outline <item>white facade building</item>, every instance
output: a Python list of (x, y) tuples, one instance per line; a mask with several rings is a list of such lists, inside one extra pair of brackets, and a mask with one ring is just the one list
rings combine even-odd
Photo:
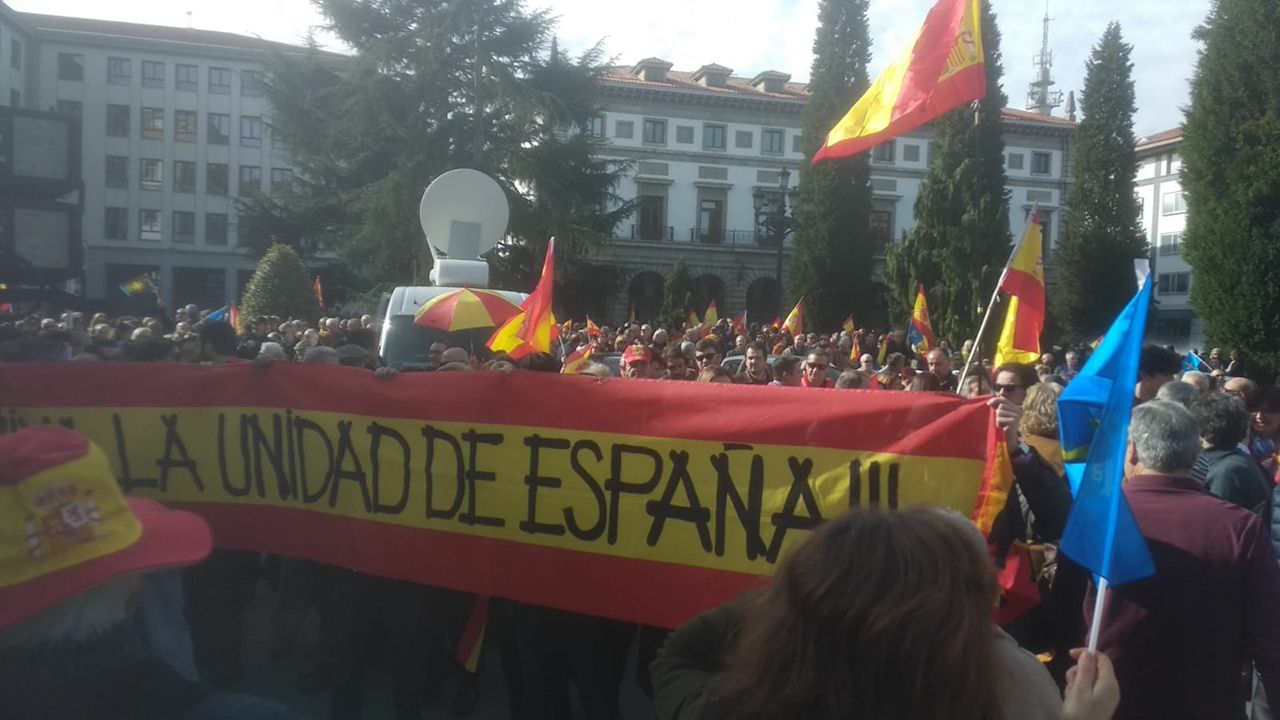
[[(712, 63), (691, 72), (674, 71), (670, 62), (648, 57), (635, 65), (611, 68), (602, 79), (603, 111), (591, 130), (608, 140), (609, 156), (630, 162), (631, 170), (618, 189), (619, 197), (637, 202), (633, 219), (620, 225), (600, 258), (622, 269), (622, 282), (608, 306), (609, 318), (622, 318), (633, 305), (641, 319), (652, 317), (661, 303), (663, 283), (678, 259), (683, 261), (695, 279), (695, 309), (714, 298), (722, 316), (748, 309), (748, 317), (766, 321), (789, 308), (788, 286), (790, 239), (779, 249), (775, 239), (761, 229), (761, 220), (776, 209), (785, 168), (789, 201), (795, 202), (801, 163), (801, 114), (809, 94), (805, 85), (791, 82), (788, 74), (769, 70), (750, 78), (735, 76), (731, 69)], [(1003, 112), (1012, 233), (1020, 233), (1033, 205), (1038, 203), (1045, 228), (1046, 262), (1051, 266), (1061, 213), (1070, 181), (1070, 138), (1075, 123), (1062, 118), (1008, 109)], [(913, 209), (930, 162), (932, 128), (925, 127), (882, 145), (872, 152), (873, 213), (869, 230), (881, 245), (900, 237), (913, 226)]]
[[(233, 302), (256, 267), (256, 259), (238, 247), (234, 198), (253, 189), (268, 192), (293, 178), (281, 145), (273, 141), (268, 110), (259, 82), (267, 52), (303, 53), (305, 49), (227, 33), (56, 16), (7, 12), (28, 32), (26, 88), (11, 84), (23, 107), (80, 116), (82, 125), (84, 296), (120, 302), (119, 284), (144, 272), (155, 273), (166, 306), (191, 302), (210, 308)], [(20, 38), (0, 26), (0, 53)]]
[(1162, 344), (1171, 344), (1181, 349), (1202, 348), (1204, 341), (1203, 327), (1190, 305), (1189, 294), (1193, 279), (1192, 270), (1181, 254), (1187, 212), (1186, 199), (1179, 180), (1182, 164), (1178, 151), (1182, 138), (1182, 129), (1177, 128), (1139, 139), (1136, 146), (1139, 163), (1136, 190), (1142, 211), (1142, 221), (1150, 247), (1152, 272), (1156, 280), (1155, 301), (1149, 331), (1150, 340)]

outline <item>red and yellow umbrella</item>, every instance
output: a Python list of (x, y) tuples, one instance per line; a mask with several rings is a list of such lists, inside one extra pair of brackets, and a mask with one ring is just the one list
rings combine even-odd
[(423, 304), (415, 316), (415, 324), (448, 332), (480, 328), (497, 327), (518, 313), (520, 308), (493, 291), (462, 289), (439, 295)]

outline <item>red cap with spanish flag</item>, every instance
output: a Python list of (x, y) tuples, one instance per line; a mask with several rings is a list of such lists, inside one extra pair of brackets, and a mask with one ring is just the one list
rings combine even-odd
[(0, 548), (0, 629), (7, 628), (103, 583), (127, 575), (199, 562), (212, 551), (210, 527), (200, 517), (185, 511), (171, 511), (153, 500), (123, 497), (103, 451), (86, 437), (63, 427), (50, 425), (31, 428), (0, 436)]

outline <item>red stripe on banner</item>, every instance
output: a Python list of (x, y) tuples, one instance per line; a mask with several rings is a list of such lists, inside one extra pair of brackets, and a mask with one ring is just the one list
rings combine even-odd
[(1030, 309), (1043, 317), (1045, 310), (1045, 289), (1041, 280), (1026, 271), (1010, 268), (1005, 275), (999, 287), (1008, 294), (1018, 296), (1020, 308)]
[(490, 595), (558, 609), (673, 629), (700, 613), (768, 583), (768, 579), (750, 575), (572, 551), (361, 520), (305, 510), (215, 503), (171, 504), (203, 516), (212, 526), (215, 546), (285, 555), (348, 568), (363, 572), (482, 595)]
[[(521, 372), (405, 373), (379, 381), (366, 369), (281, 363), (259, 366), (249, 363), (217, 365), (95, 363), (0, 365), (0, 405), (19, 407), (210, 407), (281, 408), (442, 422), (538, 427), (701, 441), (821, 447), (922, 456), (986, 460), (984, 448), (973, 442), (972, 423), (991, 423), (991, 411), (982, 400), (964, 400), (948, 394), (892, 393), (649, 381)], [(850, 423), (857, 419), (857, 432), (850, 432)]]

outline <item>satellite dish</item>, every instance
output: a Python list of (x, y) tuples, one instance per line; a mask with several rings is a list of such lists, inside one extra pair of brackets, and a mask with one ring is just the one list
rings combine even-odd
[(430, 252), (437, 261), (443, 257), (453, 260), (477, 260), (482, 254), (491, 250), (506, 233), (509, 216), (509, 207), (506, 195), (497, 182), (489, 176), (474, 169), (461, 168), (449, 171), (437, 177), (424, 192), (419, 209), (420, 221)]

